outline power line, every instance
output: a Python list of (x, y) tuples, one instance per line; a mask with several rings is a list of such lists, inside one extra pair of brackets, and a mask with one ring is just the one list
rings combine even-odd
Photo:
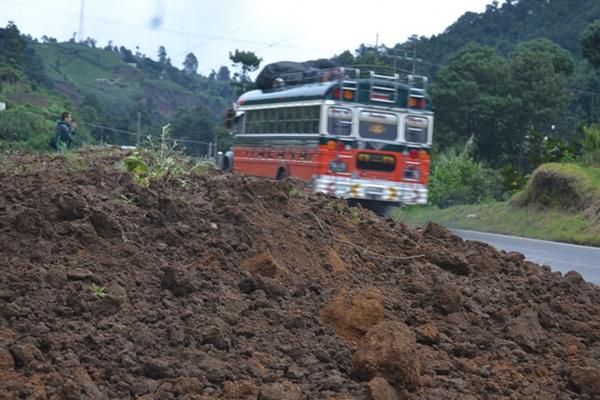
[(193, 51), (217, 40), (223, 39), (226, 36), (243, 28), (260, 20), (262, 18), (258, 18), (246, 23), (245, 23), (223, 34), (199, 44), (187, 50), (186, 51), (175, 55), (175, 57), (181, 56), (185, 54)]
[[(82, 122), (80, 123), (94, 128), (98, 128), (116, 132), (119, 133), (135, 136), (137, 136), (137, 132), (133, 132), (121, 129), (110, 127), (92, 123)], [(197, 144), (208, 145), (212, 143), (208, 142), (186, 139), (166, 138), (165, 141), (176, 143), (184, 143)], [(146, 138), (153, 140), (162, 140), (162, 138), (158, 136), (147, 135)]]
[[(243, 44), (271, 47), (275, 44), (272, 43), (262, 42), (236, 38), (228, 38), (224, 36), (234, 31), (241, 29), (243, 26), (237, 28), (227, 33), (215, 36), (165, 28), (152, 28), (147, 26), (134, 24), (100, 17), (87, 16), (86, 19), (104, 23), (120, 25), (136, 29), (164, 32), (165, 33), (189, 36), (207, 39), (211, 42), (219, 40), (224, 41), (235, 42)], [(78, 15), (55, 10), (18, 3), (8, 0), (0, 0), (0, 3), (9, 4), (30, 9), (34, 9), (45, 12), (74, 18), (78, 18)], [(296, 46), (283, 45), (278, 47), (301, 50), (333, 51), (330, 49), (324, 49)]]
[[(265, 46), (258, 49), (251, 51), (254, 53), (256, 53), (266, 49), (271, 48), (280, 44), (281, 43), (294, 38), (301, 35), (300, 33), (293, 35), (275, 42), (268, 44)], [(216, 68), (228, 63), (229, 59), (223, 63), (217, 64), (208, 69), (203, 69), (205, 70), (201, 71), (206, 73), (208, 71), (209, 73)]]

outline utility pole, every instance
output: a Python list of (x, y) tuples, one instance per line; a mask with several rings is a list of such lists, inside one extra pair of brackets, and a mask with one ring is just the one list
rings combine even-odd
[(140, 147), (141, 133), (141, 114), (139, 111), (137, 114), (138, 119), (137, 120), (136, 141), (136, 147)]
[(79, 41), (80, 43), (84, 41), (83, 34), (83, 29), (84, 9), (84, 1), (86, 0), (81, 0), (80, 14), (79, 27)]
[(414, 75), (416, 71), (416, 40), (417, 39), (413, 38), (413, 59), (412, 70), (412, 74)]
[[(414, 75), (416, 71), (417, 54), (416, 47), (418, 37), (417, 35), (413, 35), (409, 38), (412, 42), (413, 46), (412, 53), (412, 74)], [(419, 60), (417, 61), (422, 61), (420, 60)]]
[(217, 159), (218, 151), (218, 137), (215, 131), (214, 136), (215, 143), (214, 148), (214, 157), (215, 161)]

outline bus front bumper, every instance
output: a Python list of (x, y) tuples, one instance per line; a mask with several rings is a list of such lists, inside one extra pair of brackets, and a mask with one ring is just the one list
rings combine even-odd
[(379, 180), (372, 180), (323, 175), (313, 179), (313, 191), (327, 193), (340, 198), (353, 199), (373, 200), (396, 203), (411, 204), (427, 204), (428, 190), (426, 185), (414, 183), (404, 183)]

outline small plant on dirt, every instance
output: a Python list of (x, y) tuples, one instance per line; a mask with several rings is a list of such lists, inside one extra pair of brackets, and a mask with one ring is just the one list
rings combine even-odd
[(179, 179), (179, 183), (182, 189), (187, 190), (190, 186), (190, 181), (189, 181), (185, 179)]
[(354, 225), (360, 225), (363, 221), (359, 213), (355, 208), (351, 208), (350, 211), (350, 222)]
[(102, 286), (99, 286), (93, 283), (92, 284), (92, 291), (95, 297), (100, 298), (100, 299), (106, 296), (106, 288)]
[(338, 216), (342, 216), (344, 213), (344, 206), (342, 202), (338, 200), (335, 199), (329, 200), (325, 206), (326, 209), (330, 209), (334, 211)]
[(198, 175), (202, 175), (206, 173), (208, 171), (212, 169), (215, 169), (215, 165), (214, 162), (210, 161), (200, 161), (202, 162), (198, 162), (192, 169), (192, 172)]
[(160, 141), (156, 141), (149, 136), (144, 143), (130, 156), (125, 159), (125, 165), (128, 172), (134, 173), (137, 177), (138, 183), (147, 186), (152, 178), (162, 177), (166, 175), (177, 176), (184, 172), (184, 162), (181, 155), (176, 149), (177, 143), (170, 138), (170, 124), (168, 124), (162, 128)]
[(118, 198), (118, 200), (126, 204), (133, 204), (133, 200), (122, 194)]
[(81, 172), (85, 171), (89, 169), (89, 165), (87, 161), (77, 152), (70, 149), (65, 149), (67, 150), (61, 152), (56, 156), (64, 158), (67, 162), (67, 165), (70, 171), (75, 172)]
[(288, 193), (289, 197), (295, 197), (300, 195), (301, 194), (301, 190), (300, 189), (296, 187), (292, 187), (289, 191)]

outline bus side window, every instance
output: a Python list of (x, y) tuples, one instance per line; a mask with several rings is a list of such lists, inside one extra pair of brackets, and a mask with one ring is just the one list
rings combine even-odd
[(269, 109), (265, 109), (261, 110), (262, 115), (261, 120), (262, 127), (261, 129), (261, 133), (270, 133), (270, 120)]
[(264, 126), (263, 121), (264, 111), (262, 110), (256, 110), (254, 111), (255, 117), (255, 133), (264, 133)]
[(283, 118), (284, 116), (283, 109), (281, 108), (276, 108), (278, 109), (274, 109), (275, 113), (275, 119), (274, 117), (275, 125), (275, 133), (279, 134), (284, 133), (284, 122)]
[(293, 117), (293, 109), (289, 107), (285, 107), (287, 108), (284, 108), (284, 133), (293, 133), (293, 121), (292, 123)]
[(301, 117), (302, 133), (312, 133), (311, 130), (311, 107), (302, 107), (301, 110)]
[(304, 132), (303, 131), (302, 123), (303, 117), (303, 111), (301, 107), (296, 107), (292, 108), (292, 133), (296, 134)]
[(350, 109), (337, 107), (331, 107), (328, 111), (328, 127), (327, 129), (329, 134), (334, 135), (348, 136), (351, 134), (352, 122), (352, 113)]
[(248, 134), (254, 133), (254, 111), (247, 111), (244, 115), (244, 126), (243, 133)]
[(312, 108), (312, 119), (311, 117), (312, 123), (312, 133), (319, 133), (320, 131), (321, 111), (321, 107), (319, 106), (315, 106), (313, 107)]

